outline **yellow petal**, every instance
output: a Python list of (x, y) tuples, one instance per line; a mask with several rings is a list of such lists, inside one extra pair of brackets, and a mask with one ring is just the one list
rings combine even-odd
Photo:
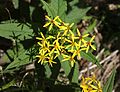
[(62, 20), (58, 17), (59, 22), (63, 23), (62, 22)]
[(41, 60), (39, 60), (38, 62), (39, 64)]
[(56, 16), (54, 19), (54, 21), (58, 19), (59, 17), (60, 16)]
[(92, 88), (97, 90), (98, 88), (96, 86), (92, 85), (90, 85)]
[(86, 53), (88, 53), (89, 47), (89, 45), (86, 49)]
[(67, 61), (70, 59), (68, 58), (64, 59), (63, 58), (62, 62)]
[(70, 43), (72, 43), (71, 40), (66, 39), (64, 40)]
[(50, 31), (52, 29), (53, 25), (52, 23), (51, 25), (50, 25), (48, 30)]
[(71, 67), (75, 66), (74, 65), (74, 61), (70, 61), (71, 63)]
[(60, 30), (66, 30), (68, 28), (65, 26), (59, 26)]
[(42, 32), (40, 33), (43, 39), (45, 39), (45, 38)]
[(40, 55), (36, 55), (35, 57), (40, 57)]
[(71, 47), (71, 45), (67, 45), (65, 49), (69, 49), (67, 48)]
[(40, 44), (41, 48), (43, 45), (39, 42), (37, 42), (39, 46)]
[(93, 45), (89, 45), (91, 46), (93, 50), (97, 50), (96, 49)]
[(51, 36), (49, 36), (45, 39), (55, 39), (55, 37)]
[(47, 15), (45, 16), (49, 21), (53, 20), (48, 16)]
[(58, 22), (55, 21), (53, 22), (55, 26), (60, 27)]
[(94, 40), (95, 36), (95, 35), (91, 38), (90, 42), (92, 42)]
[(74, 24), (73, 22), (70, 26), (70, 29)]
[(36, 39), (41, 40), (42, 40), (42, 38), (36, 37)]
[(79, 29), (77, 29), (78, 36), (81, 36)]
[(46, 27), (50, 25), (50, 22), (46, 23), (43, 27)]
[(84, 38), (89, 36), (89, 34), (86, 34), (82, 36)]

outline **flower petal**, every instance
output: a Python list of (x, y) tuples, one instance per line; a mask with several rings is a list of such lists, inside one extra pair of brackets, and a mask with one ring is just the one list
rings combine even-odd
[(95, 50), (96, 50), (95, 46), (91, 45), (90, 45), (94, 51)]
[(94, 40), (95, 36), (95, 35), (91, 38), (90, 42), (92, 42)]
[(43, 27), (46, 27), (50, 25), (50, 22), (46, 23)]
[(54, 24), (50, 24), (48, 31), (49, 30), (50, 31), (52, 29), (53, 25)]

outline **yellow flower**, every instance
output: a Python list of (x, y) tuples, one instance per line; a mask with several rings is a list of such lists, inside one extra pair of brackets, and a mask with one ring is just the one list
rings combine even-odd
[(45, 37), (41, 31), (40, 35), (41, 33), (41, 39), (40, 37), (36, 37), (36, 39), (40, 40), (38, 43), (39, 47), (40, 45), (39, 53), (44, 52), (42, 51), (48, 52), (46, 51), (50, 52), (50, 44), (49, 39), (52, 39), (56, 37), (50, 36), (49, 36), (45, 38)]
[(61, 49), (64, 48), (61, 44), (60, 46), (59, 40), (61, 39), (60, 32), (58, 32), (57, 38), (55, 40), (51, 46), (50, 44), (51, 48), (52, 46), (53, 48), (50, 53), (50, 54), (55, 53), (56, 53), (56, 54), (55, 58), (60, 55)]
[(60, 24), (59, 28), (62, 30), (64, 29), (61, 29), (69, 25), (69, 23), (67, 23), (63, 22), (59, 17), (58, 20), (60, 22), (59, 26)]
[(47, 56), (48, 61), (46, 61), (50, 64), (51, 68), (53, 66), (52, 63), (56, 64), (56, 62), (52, 60), (54, 60), (54, 55), (52, 54), (51, 56), (50, 53), (48, 58)]
[(51, 39), (55, 37), (51, 36), (50, 36), (46, 38), (45, 37), (41, 31), (40, 33), (42, 38), (38, 37), (35, 38), (39, 40), (40, 40), (43, 45), (45, 46), (45, 44), (46, 44), (48, 39)]
[(86, 53), (87, 53), (90, 47), (94, 50), (95, 50), (97, 49), (93, 46), (95, 45), (92, 45), (92, 43), (95, 37), (95, 35), (89, 40), (91, 41), (86, 42), (85, 45), (87, 48), (86, 49)]
[(63, 36), (66, 36), (69, 31), (71, 31), (72, 26), (75, 24), (73, 23), (69, 25), (68, 23), (64, 23), (62, 26), (59, 26), (60, 30), (64, 30)]
[(63, 58), (62, 62), (63, 61), (70, 61), (71, 67), (73, 67), (75, 62), (75, 59), (74, 59), (76, 55), (74, 52), (73, 55), (68, 55), (62, 54)]
[(84, 50), (86, 50), (86, 48), (81, 48), (81, 44), (77, 44), (75, 51), (74, 49), (74, 54), (75, 52), (78, 57), (78, 59), (82, 59), (81, 58), (80, 52)]
[(82, 77), (82, 82), (80, 84), (81, 89), (82, 87), (82, 92), (102, 92), (102, 89), (99, 81), (96, 80), (95, 76), (91, 76), (93, 77), (88, 77), (86, 78)]
[[(75, 37), (73, 33), (72, 34), (72, 30), (71, 32), (70, 41), (69, 39), (65, 39), (65, 41), (69, 43), (66, 47), (65, 49), (68, 49), (68, 51), (72, 52), (76, 49), (77, 43), (75, 41)], [(72, 48), (70, 50), (67, 48)]]
[(35, 56), (39, 58), (38, 64), (40, 61), (42, 66), (43, 62), (44, 64), (47, 58), (47, 56), (46, 52), (42, 51), (43, 52), (39, 53), (40, 54)]
[(79, 43), (80, 45), (82, 41), (83, 43), (83, 44), (87, 42), (85, 41), (87, 40), (83, 39), (89, 36), (89, 34), (86, 34), (82, 36), (79, 30), (77, 29), (78, 38), (77, 36), (76, 39), (79, 39)]
[(39, 52), (40, 53), (44, 51), (44, 52), (48, 52), (46, 51), (50, 52), (49, 43), (50, 42), (46, 42), (46, 44), (45, 45), (39, 42), (38, 41), (38, 45), (40, 45)]
[[(45, 16), (48, 19), (49, 22), (46, 23), (43, 27), (46, 27), (49, 26), (49, 29), (48, 29), (50, 31), (52, 29), (53, 25), (56, 25), (57, 27), (59, 27), (59, 22), (56, 21), (59, 18), (59, 16), (57, 16), (53, 19), (50, 18), (49, 16)], [(50, 25), (50, 26), (49, 26)]]

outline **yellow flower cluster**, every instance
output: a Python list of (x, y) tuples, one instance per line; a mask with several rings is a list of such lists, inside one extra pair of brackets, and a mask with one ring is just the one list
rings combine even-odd
[(102, 89), (99, 81), (97, 81), (95, 75), (91, 76), (93, 77), (85, 77), (87, 78), (82, 77), (82, 82), (80, 84), (81, 89), (82, 87), (82, 92), (102, 92)]
[(81, 57), (80, 55), (80, 51), (85, 50), (87, 54), (88, 50), (89, 52), (90, 46), (93, 50), (97, 50), (96, 49), (92, 44), (93, 41), (95, 37), (94, 35), (91, 39), (87, 40), (86, 39), (89, 35), (90, 34), (81, 35), (80, 31), (77, 28), (76, 33), (73, 33), (72, 28), (74, 24), (74, 23), (71, 24), (63, 22), (59, 17), (60, 16), (57, 16), (53, 19), (52, 20), (49, 16), (45, 16), (48, 21), (43, 27), (48, 27), (49, 32), (50, 31), (52, 30), (54, 26), (58, 28), (59, 30), (59, 31), (55, 37), (53, 33), (53, 35), (50, 35), (46, 37), (42, 32), (40, 33), (41, 37), (37, 37), (36, 39), (40, 40), (38, 41), (38, 45), (40, 46), (39, 50), (39, 54), (35, 57), (38, 57), (39, 59), (38, 63), (39, 62), (41, 62), (41, 64), (48, 62), (50, 65), (51, 67), (53, 62), (54, 63), (56, 64), (56, 62), (54, 60), (60, 55), (64, 56), (62, 61), (66, 61), (69, 60), (72, 67), (73, 67), (75, 62), (75, 58), (77, 55), (79, 59)]

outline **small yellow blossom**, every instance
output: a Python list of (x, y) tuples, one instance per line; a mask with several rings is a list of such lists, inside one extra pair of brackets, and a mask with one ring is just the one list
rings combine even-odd
[(39, 53), (40, 54), (35, 56), (39, 58), (38, 64), (40, 61), (42, 66), (43, 62), (44, 64), (47, 58), (47, 56), (46, 52), (42, 51), (43, 52)]
[(77, 29), (78, 38), (77, 36), (76, 39), (79, 39), (79, 43), (80, 45), (82, 41), (83, 43), (83, 44), (87, 42), (85, 41), (87, 40), (83, 39), (89, 36), (89, 34), (86, 34), (82, 36), (79, 30)]
[[(52, 46), (53, 48), (50, 53), (51, 54), (55, 52), (57, 55), (57, 56), (60, 55), (60, 52), (63, 47), (63, 45), (62, 47), (60, 43), (59, 42), (60, 38), (61, 40), (60, 32), (58, 32), (58, 34), (55, 40), (51, 46), (50, 44), (51, 48)], [(56, 56), (55, 55), (55, 57), (56, 57)]]
[[(46, 27), (49, 26), (49, 29), (48, 29), (50, 31), (52, 29), (53, 25), (56, 25), (57, 27), (59, 27), (59, 22), (56, 21), (59, 18), (59, 16), (57, 16), (53, 19), (50, 18), (49, 16), (45, 16), (48, 19), (49, 22), (46, 23), (43, 27)], [(49, 26), (50, 25), (50, 26)]]
[[(36, 37), (36, 39), (40, 40), (38, 41), (39, 49), (39, 53), (36, 57), (40, 58), (39, 59), (38, 63), (40, 62), (42, 64), (46, 62), (48, 62), (52, 68), (54, 62), (55, 65), (58, 62), (53, 61), (60, 55), (64, 56), (62, 61), (70, 61), (71, 66), (73, 67), (75, 63), (75, 59), (77, 55), (79, 59), (80, 57), (81, 59), (81, 55), (80, 54), (82, 50), (86, 50), (87, 53), (90, 47), (95, 50), (97, 49), (92, 45), (93, 39), (94, 41), (95, 36), (94, 36), (89, 40), (91, 41), (87, 41), (86, 38), (87, 36), (88, 38), (89, 34), (81, 35), (80, 31), (77, 28), (77, 34), (75, 34), (72, 32), (72, 28), (74, 24), (74, 23), (71, 24), (63, 22), (59, 17), (60, 16), (56, 16), (56, 17), (52, 19), (48, 16), (45, 16), (48, 21), (43, 27), (48, 27), (49, 32), (53, 27), (53, 25), (57, 27), (55, 28), (58, 28), (60, 32), (57, 32), (59, 33), (55, 36), (52, 36), (50, 35), (46, 37), (42, 32), (40, 33), (41, 37)], [(92, 83), (94, 79), (94, 82), (96, 82), (94, 78), (90, 79), (92, 78), (84, 78), (84, 82), (81, 86), (81, 88), (82, 86), (84, 91), (81, 92), (98, 92), (95, 90), (99, 89), (94, 85)], [(86, 81), (88, 81), (88, 85), (86, 85)], [(102, 91), (97, 91), (100, 92)], [(53, 35), (55, 35), (54, 33)], [(90, 80), (92, 81), (89, 81)]]
[(50, 53), (48, 58), (47, 56), (48, 61), (46, 61), (50, 64), (51, 68), (53, 66), (52, 63), (56, 64), (56, 62), (54, 60), (54, 55), (52, 54), (51, 56)]
[(38, 37), (35, 38), (39, 40), (40, 40), (43, 45), (45, 46), (45, 44), (46, 44), (48, 39), (51, 39), (55, 37), (51, 36), (48, 36), (46, 39), (42, 32), (40, 33), (42, 38)]
[(69, 23), (67, 23), (63, 22), (59, 17), (58, 20), (60, 22), (59, 26), (60, 24), (59, 28), (62, 30), (63, 30), (62, 27), (64, 28), (65, 27), (69, 25)]
[(73, 23), (69, 25), (68, 23), (64, 23), (64, 25), (60, 26), (59, 25), (60, 30), (63, 30), (64, 31), (63, 36), (66, 36), (69, 31), (70, 33), (72, 26), (75, 24)]
[(85, 77), (87, 78), (82, 77), (82, 82), (80, 84), (81, 89), (82, 87), (82, 92), (102, 92), (102, 89), (99, 81), (97, 81), (95, 75), (91, 77)]
[(86, 49), (86, 53), (87, 53), (90, 47), (94, 50), (95, 50), (97, 49), (93, 46), (95, 45), (92, 45), (92, 43), (95, 37), (95, 35), (90, 39), (91, 40), (85, 43)]
[(81, 58), (80, 52), (84, 50), (86, 50), (86, 48), (81, 48), (81, 44), (77, 44), (75, 51), (74, 49), (74, 54), (75, 52), (78, 57), (78, 59), (82, 59)]
[(39, 52), (40, 53), (44, 51), (44, 52), (48, 52), (46, 51), (50, 52), (50, 50), (49, 46), (50, 48), (49, 43), (48, 41), (44, 46), (42, 43), (38, 42), (38, 45), (40, 45)]
[(63, 61), (70, 61), (71, 67), (73, 67), (75, 62), (75, 58), (76, 54), (74, 52), (72, 55), (68, 55), (62, 54), (63, 58), (62, 62)]
[[(72, 52), (76, 49), (77, 43), (76, 43), (74, 38), (76, 37), (74, 35), (71, 31), (70, 41), (69, 39), (65, 39), (65, 41), (69, 43), (66, 47), (65, 49), (68, 49), (68, 51)], [(70, 50), (67, 48), (72, 48)]]

